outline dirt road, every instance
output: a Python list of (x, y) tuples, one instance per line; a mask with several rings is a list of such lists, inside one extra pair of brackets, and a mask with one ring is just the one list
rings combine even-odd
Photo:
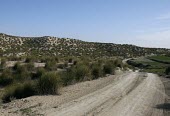
[(146, 76), (138, 72), (131, 72), (120, 80), (115, 83), (110, 84), (105, 87), (94, 92), (67, 103), (63, 104), (57, 108), (45, 112), (45, 115), (52, 116), (163, 116), (163, 110), (155, 107), (159, 104), (160, 104), (164, 103), (165, 97), (164, 87), (162, 83), (159, 78), (155, 75), (153, 74), (149, 74)]

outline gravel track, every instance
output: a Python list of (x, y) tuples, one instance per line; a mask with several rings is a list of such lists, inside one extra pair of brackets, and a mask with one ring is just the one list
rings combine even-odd
[(163, 116), (163, 110), (156, 108), (156, 105), (159, 104), (163, 103), (165, 99), (165, 93), (163, 84), (157, 76), (153, 74), (148, 74), (147, 78), (139, 75), (141, 74), (136, 72), (137, 73), (132, 73), (128, 74), (123, 78), (115, 83), (107, 86), (92, 93), (75, 100), (62, 105), (54, 110), (49, 111), (51, 112), (46, 112), (46, 115), (51, 116)]

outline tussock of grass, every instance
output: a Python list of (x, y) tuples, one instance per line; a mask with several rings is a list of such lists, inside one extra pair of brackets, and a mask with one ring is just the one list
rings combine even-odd
[(12, 84), (14, 79), (13, 79), (11, 71), (8, 69), (4, 70), (2, 73), (2, 75), (0, 75), (0, 86), (4, 86), (2, 87)]
[(113, 63), (109, 62), (108, 61), (105, 65), (104, 63), (103, 70), (104, 75), (107, 74), (113, 74), (115, 69), (115, 65), (114, 67)]
[(75, 75), (72, 70), (68, 70), (68, 71), (60, 73), (58, 74), (61, 76), (61, 80), (64, 87), (65, 86), (73, 84), (75, 79)]
[(6, 89), (5, 93), (2, 98), (3, 103), (5, 103), (9, 102), (13, 99), (19, 99), (31, 96), (36, 94), (35, 87), (36, 86), (31, 83), (23, 83), (25, 84), (12, 85)]
[(91, 71), (92, 79), (97, 79), (102, 76), (100, 67), (94, 66), (96, 67), (93, 67)]
[(89, 71), (88, 66), (81, 64), (82, 65), (77, 65), (74, 70), (75, 72), (75, 79), (77, 82), (85, 80), (85, 76), (88, 76), (89, 75)]
[(38, 69), (36, 73), (32, 73), (31, 79), (34, 79), (32, 80), (37, 79), (38, 79), (47, 71), (43, 68), (39, 68), (41, 69)]
[(61, 85), (61, 80), (59, 76), (55, 73), (46, 73), (40, 77), (37, 84), (38, 92), (40, 94), (46, 95), (47, 94), (58, 94), (58, 90)]

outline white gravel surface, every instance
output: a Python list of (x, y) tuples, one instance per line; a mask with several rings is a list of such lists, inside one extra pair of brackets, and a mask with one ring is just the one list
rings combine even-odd
[(162, 110), (155, 108), (156, 105), (164, 102), (164, 87), (162, 83), (159, 78), (155, 75), (151, 74), (148, 74), (148, 77), (142, 77), (146, 79), (144, 79), (139, 81), (138, 78), (143, 78), (138, 75), (138, 73), (132, 73), (128, 75), (127, 75), (121, 80), (113, 84), (111, 84), (99, 90), (80, 98), (76, 100), (62, 105), (56, 109), (49, 112), (46, 112), (46, 115), (51, 116), (163, 116), (163, 110)]

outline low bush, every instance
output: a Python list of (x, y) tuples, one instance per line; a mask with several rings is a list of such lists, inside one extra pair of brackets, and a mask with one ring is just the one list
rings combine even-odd
[(115, 68), (114, 64), (110, 61), (106, 62), (103, 66), (103, 72), (104, 76), (106, 74), (113, 74), (114, 72), (114, 68)]
[(9, 69), (5, 69), (7, 70), (4, 70), (0, 76), (0, 86), (5, 86), (10, 85), (13, 81), (13, 79), (11, 71)]
[(23, 66), (16, 64), (14, 67), (15, 74), (14, 72), (15, 75), (14, 76), (16, 80), (21, 81), (30, 80), (30, 75), (29, 71), (28, 71), (26, 66), (23, 65)]
[(92, 79), (97, 79), (102, 76), (101, 72), (102, 72), (100, 67), (98, 66), (94, 66), (91, 71)]
[(41, 57), (38, 59), (42, 62), (46, 63), (50, 61), (53, 62), (59, 62), (59, 58), (57, 57), (52, 57), (46, 56), (48, 57)]
[(31, 63), (26, 64), (26, 67), (28, 71), (34, 71), (35, 70), (34, 63), (30, 62)]
[(51, 61), (47, 61), (45, 65), (45, 69), (50, 70), (48, 71), (57, 70), (56, 62), (53, 60)]
[(27, 57), (25, 60), (26, 63), (29, 63), (34, 61), (34, 58), (32, 57)]
[(59, 62), (59, 58), (57, 57), (55, 57), (55, 61), (58, 63)]
[(72, 57), (71, 59), (70, 57), (68, 60), (69, 63), (72, 63), (73, 61)]
[(85, 80), (85, 77), (88, 76), (89, 76), (89, 70), (88, 66), (81, 64), (77, 65), (74, 69), (75, 73), (75, 79), (77, 82)]
[(104, 75), (107, 74), (112, 74), (113, 70), (111, 66), (106, 64), (103, 66), (103, 71)]
[(69, 66), (67, 61), (66, 63), (65, 61), (64, 66), (65, 68)]
[(64, 69), (65, 68), (65, 64), (60, 64), (62, 63), (58, 64), (57, 63), (57, 68)]
[(123, 64), (121, 60), (120, 59), (116, 59), (114, 62), (114, 64), (116, 67), (120, 67), (121, 68)]
[(167, 75), (170, 75), (170, 67), (167, 67), (165, 71), (166, 76)]
[(31, 83), (23, 83), (25, 84), (14, 85), (10, 86), (5, 92), (5, 93), (2, 98), (3, 103), (5, 103), (9, 102), (13, 99), (19, 99), (28, 97), (36, 94), (35, 87), (35, 85)]
[(61, 85), (61, 80), (59, 76), (60, 75), (58, 75), (55, 73), (46, 73), (42, 75), (40, 79), (39, 78), (37, 85), (39, 95), (40, 94), (45, 94), (43, 95), (50, 94), (58, 94), (58, 90)]
[(6, 61), (8, 61), (4, 58), (2, 58), (0, 64), (0, 68), (5, 68), (6, 66)]
[(75, 76), (74, 72), (70, 69), (65, 72), (62, 72), (60, 73), (61, 79), (63, 86), (65, 86), (70, 85), (74, 83)]
[(76, 65), (77, 63), (77, 61), (73, 61), (73, 65)]
[(14, 72), (15, 71), (19, 71), (23, 69), (21, 68), (20, 67), (20, 63), (18, 61), (13, 67)]
[(44, 68), (41, 68), (37, 70), (36, 73), (32, 73), (31, 79), (38, 79), (46, 72)]

